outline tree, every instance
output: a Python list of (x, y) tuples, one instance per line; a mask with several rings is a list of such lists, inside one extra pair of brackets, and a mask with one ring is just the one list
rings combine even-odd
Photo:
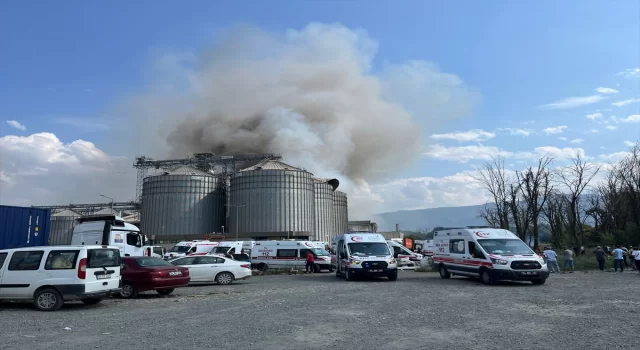
[(559, 180), (567, 194), (568, 214), (567, 218), (568, 224), (568, 230), (575, 244), (584, 245), (584, 237), (582, 227), (581, 198), (582, 194), (595, 176), (599, 172), (600, 167), (585, 161), (578, 152), (571, 160), (571, 165), (561, 168), (557, 173)]
[(567, 203), (565, 195), (555, 189), (549, 193), (546, 203), (542, 208), (543, 219), (544, 219), (550, 228), (552, 241), (555, 246), (560, 246), (564, 245), (565, 238), (564, 235), (566, 224), (566, 203)]
[(529, 167), (523, 172), (517, 172), (517, 176), (524, 203), (527, 208), (529, 219), (532, 226), (532, 233), (534, 244), (534, 249), (538, 249), (539, 243), (539, 222), (540, 214), (553, 188), (551, 184), (551, 176), (547, 166), (554, 160), (548, 155), (538, 159), (538, 164), (536, 168)]
[(509, 212), (507, 190), (508, 177), (504, 165), (504, 158), (498, 157), (492, 157), (492, 160), (486, 163), (478, 169), (478, 175), (474, 177), (490, 194), (493, 198), (494, 209), (495, 213), (485, 212), (492, 221), (487, 221), (488, 224), (493, 225), (493, 221), (496, 219), (497, 226), (504, 229), (509, 229)]

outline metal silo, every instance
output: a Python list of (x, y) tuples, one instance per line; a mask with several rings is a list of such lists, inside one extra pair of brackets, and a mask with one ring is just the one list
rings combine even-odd
[(142, 232), (152, 238), (155, 234), (156, 239), (162, 239), (201, 238), (205, 235), (221, 231), (224, 222), (225, 206), (224, 181), (208, 173), (186, 166), (164, 174), (145, 178), (143, 183), (141, 217), (140, 227)]
[(336, 234), (340, 234), (348, 232), (348, 209), (347, 194), (343, 192), (339, 191), (335, 191), (333, 194), (335, 214), (335, 220)]
[(315, 234), (314, 239), (318, 241), (327, 242), (331, 242), (332, 237), (337, 234), (336, 231), (335, 217), (336, 211), (334, 207), (334, 190), (338, 187), (339, 183), (337, 179), (314, 179), (315, 205)]
[(49, 245), (53, 246), (60, 245), (71, 245), (72, 234), (78, 218), (82, 217), (82, 214), (69, 209), (65, 209), (52, 215), (50, 224)]
[(238, 237), (268, 238), (281, 238), (308, 237), (313, 236), (315, 229), (314, 181), (311, 173), (278, 161), (267, 160), (233, 174), (230, 180), (230, 200), (228, 222), (230, 236), (238, 233)]

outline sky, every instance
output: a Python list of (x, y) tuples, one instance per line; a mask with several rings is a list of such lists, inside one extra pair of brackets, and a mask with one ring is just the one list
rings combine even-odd
[[(640, 137), (640, 4), (636, 1), (441, 2), (427, 1), (360, 1), (356, 0), (135, 2), (116, 1), (93, 3), (72, 0), (56, 3), (13, 1), (4, 3), (0, 16), (0, 113), (0, 203), (12, 205), (47, 205), (104, 201), (100, 194), (122, 201), (134, 199), (135, 175), (133, 156), (144, 154), (162, 157), (193, 147), (211, 147), (215, 140), (189, 145), (194, 129), (180, 136), (170, 132), (190, 121), (206, 129), (211, 114), (224, 113), (230, 126), (250, 111), (288, 124), (293, 114), (274, 115), (274, 108), (285, 107), (288, 111), (309, 110), (310, 90), (305, 73), (332, 94), (312, 99), (328, 104), (327, 120), (318, 120), (316, 114), (298, 117), (302, 128), (332, 152), (295, 149), (301, 138), (275, 144), (269, 138), (269, 150), (282, 151), (294, 165), (303, 165), (324, 176), (338, 174), (350, 196), (352, 219), (366, 219), (370, 213), (486, 203), (488, 196), (473, 179), (473, 171), (493, 156), (504, 156), (509, 169), (522, 169), (544, 154), (552, 154), (560, 167), (578, 152), (597, 164), (619, 160)], [(289, 126), (260, 129), (263, 134), (285, 135), (298, 132)], [(276, 87), (293, 95), (268, 93)]]

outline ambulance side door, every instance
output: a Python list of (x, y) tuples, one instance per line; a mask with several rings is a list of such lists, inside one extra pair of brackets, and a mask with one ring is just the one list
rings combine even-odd
[(465, 239), (461, 237), (462, 238), (451, 238), (449, 241), (449, 249), (450, 257), (452, 260), (451, 264), (446, 267), (451, 272), (469, 272), (464, 262), (466, 255), (466, 244)]
[(483, 266), (491, 266), (490, 262), (487, 257), (482, 251), (478, 243), (472, 240), (467, 240), (467, 246), (468, 250), (467, 253), (469, 257), (469, 261), (473, 268), (472, 272), (479, 275), (480, 269)]

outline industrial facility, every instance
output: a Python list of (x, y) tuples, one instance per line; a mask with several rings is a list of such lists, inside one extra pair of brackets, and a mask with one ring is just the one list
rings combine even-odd
[(159, 244), (166, 244), (188, 239), (202, 239), (211, 236), (223, 236), (228, 240), (305, 239), (329, 242), (333, 236), (349, 231), (347, 194), (338, 190), (339, 180), (319, 178), (306, 170), (284, 163), (279, 155), (269, 154), (234, 156), (219, 156), (208, 153), (202, 153), (186, 159), (156, 160), (146, 157), (137, 157), (134, 166), (138, 171), (136, 201), (129, 203), (108, 203), (99, 208), (95, 205), (73, 205), (47, 207), (54, 210), (51, 220), (51, 232), (49, 240), (53, 243), (61, 244), (70, 239), (76, 219), (88, 214), (114, 214), (124, 217), (128, 222), (138, 225), (145, 234)]

